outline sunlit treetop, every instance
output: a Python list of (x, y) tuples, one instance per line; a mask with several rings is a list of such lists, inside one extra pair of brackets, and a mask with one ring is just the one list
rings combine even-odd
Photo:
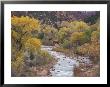
[(84, 35), (84, 32), (75, 32), (71, 35), (70, 40), (73, 42), (75, 42), (82, 39)]
[(35, 38), (31, 38), (27, 40), (25, 46), (26, 48), (30, 48), (34, 50), (34, 49), (38, 49), (41, 48), (41, 43), (40, 39)]
[(57, 35), (58, 39), (65, 39), (63, 38), (67, 37), (67, 35), (71, 35), (69, 34), (72, 32), (70, 28), (64, 27), (60, 28), (60, 29), (58, 33), (58, 37)]
[(78, 31), (83, 31), (89, 28), (88, 24), (82, 21), (74, 21), (70, 23), (70, 26), (73, 30)]
[(22, 32), (32, 31), (33, 30), (38, 29), (40, 27), (40, 23), (39, 20), (37, 20), (33, 18), (31, 18), (27, 16), (26, 17), (24, 16), (19, 17), (15, 16), (14, 16), (10, 18), (12, 19), (11, 20), (12, 28), (13, 26), (18, 28), (20, 31), (20, 28)]

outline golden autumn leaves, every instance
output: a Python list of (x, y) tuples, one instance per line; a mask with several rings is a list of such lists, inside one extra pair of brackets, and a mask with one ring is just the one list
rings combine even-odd
[(25, 46), (30, 48), (33, 49), (40, 49), (41, 47), (41, 41), (39, 39), (35, 38), (31, 38), (27, 40)]
[(80, 54), (78, 55), (83, 55), (91, 57), (94, 61), (95, 60), (99, 61), (100, 51), (100, 31), (99, 22), (99, 18), (96, 23), (92, 25), (90, 25), (82, 21), (65, 22), (61, 23), (63, 24), (61, 25), (65, 27), (60, 28), (57, 37), (58, 35), (59, 42), (62, 44), (63, 48), (67, 48), (68, 50), (68, 48), (73, 50), (74, 48), (74, 52)]
[(35, 29), (38, 29), (40, 24), (41, 23), (37, 20), (33, 18), (27, 17), (29, 16), (23, 17), (25, 16), (18, 17), (14, 16), (11, 18), (11, 22), (12, 26), (20, 27), (18, 28), (23, 30), (20, 31), (24, 32), (31, 31)]
[(18, 17), (14, 16), (11, 18), (12, 30), (12, 38), (14, 38), (21, 41), (20, 45), (21, 44), (23, 43), (21, 42), (26, 42), (24, 43), (29, 45), (27, 46), (31, 45), (35, 47), (33, 48), (39, 48), (41, 45), (41, 43), (39, 39), (35, 38), (32, 37), (31, 32), (39, 29), (40, 23), (39, 21), (33, 18), (27, 17), (29, 16), (23, 17), (25, 16)]
[(11, 26), (12, 31), (11, 29), (12, 35), (12, 60), (13, 58), (12, 63), (12, 69), (17, 73), (22, 71), (24, 64), (25, 60), (24, 62), (24, 55), (25, 49), (29, 48), (29, 50), (31, 49), (35, 51), (41, 47), (41, 43), (39, 39), (32, 37), (31, 32), (35, 30), (38, 30), (40, 25), (40, 22), (37, 20), (33, 18), (27, 17), (29, 16), (23, 17), (25, 16), (18, 17), (14, 16), (11, 18), (11, 22), (12, 28)]
[[(76, 51), (79, 54), (81, 54), (92, 57), (94, 61), (95, 60), (99, 59), (100, 51), (100, 32), (99, 23), (97, 22), (96, 24), (92, 25), (90, 25), (84, 22), (85, 21), (80, 21), (62, 22), (61, 27), (58, 29), (57, 29), (50, 25), (42, 24), (41, 24), (39, 20), (32, 18), (31, 18), (27, 16), (23, 16), (19, 17), (14, 16), (12, 17), (11, 18), (11, 25), (12, 43), (12, 70), (17, 73), (22, 72), (23, 68), (25, 65), (25, 55), (24, 55), (26, 51), (31, 51), (28, 53), (30, 57), (37, 57), (33, 59), (36, 59), (42, 62), (43, 60), (45, 64), (52, 58), (48, 53), (49, 52), (43, 51), (41, 50), (41, 46), (42, 44), (46, 44), (48, 45), (51, 43), (52, 46), (54, 40), (58, 41), (58, 43), (60, 47), (68, 50), (69, 49)], [(40, 62), (37, 63), (40, 65)], [(63, 53), (63, 51), (61, 48), (60, 51), (61, 49)], [(34, 62), (36, 62), (35, 60)]]

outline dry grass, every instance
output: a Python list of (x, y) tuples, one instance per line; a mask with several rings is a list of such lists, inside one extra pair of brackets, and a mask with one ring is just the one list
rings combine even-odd
[(100, 65), (96, 64), (98, 65), (94, 65), (90, 68), (85, 67), (87, 66), (82, 66), (82, 65), (78, 67), (77, 66), (74, 70), (74, 76), (79, 77), (99, 77), (100, 75)]
[(57, 48), (53, 48), (52, 50), (54, 51), (63, 53), (67, 56), (69, 56), (73, 57), (74, 55), (74, 54), (73, 50), (68, 49), (59, 47)]

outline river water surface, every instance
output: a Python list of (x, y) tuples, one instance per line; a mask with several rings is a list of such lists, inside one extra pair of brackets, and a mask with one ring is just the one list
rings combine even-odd
[[(54, 67), (50, 69), (51, 76), (54, 77), (70, 77), (74, 76), (74, 71), (73, 73), (74, 67), (78, 67), (79, 66), (79, 62), (81, 61), (77, 61), (75, 58), (73, 59), (64, 55), (63, 53), (54, 51), (52, 50), (53, 48), (53, 46), (42, 46), (42, 50), (48, 51), (48, 53), (56, 59), (58, 60), (57, 63), (53, 66)], [(88, 63), (90, 63), (90, 62), (87, 58), (86, 61), (84, 57), (81, 57), (80, 60), (84, 62), (84, 61)]]

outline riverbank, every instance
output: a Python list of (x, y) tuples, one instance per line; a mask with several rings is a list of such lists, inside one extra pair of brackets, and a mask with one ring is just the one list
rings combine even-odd
[(25, 77), (29, 76), (30, 77), (49, 77), (50, 75), (50, 70), (57, 61), (58, 60), (52, 59), (52, 61), (51, 61), (47, 64), (40, 66), (34, 66), (29, 68), (25, 68), (25, 71), (21, 73), (23, 74), (19, 75), (22, 77), (22, 76)]
[(74, 75), (73, 71), (74, 67), (78, 65), (78, 61), (77, 63), (76, 60), (72, 59), (64, 54), (65, 53), (54, 51), (53, 50), (54, 46), (42, 46), (42, 50), (45, 50), (46, 51), (57, 60), (58, 60), (54, 66), (53, 64), (53, 66), (50, 70), (51, 73), (50, 76), (55, 77), (72, 77)]
[(63, 54), (69, 57), (73, 57), (76, 56), (72, 53), (74, 53), (72, 50), (59, 47), (56, 48), (55, 46), (52, 50), (58, 52), (65, 53)]
[(75, 68), (73, 72), (74, 72), (74, 76), (77, 77), (99, 77), (100, 75), (99, 71), (100, 73), (100, 64), (95, 64), (93, 65), (89, 65), (83, 66), (85, 65), (80, 65), (80, 66)]
[(100, 64), (99, 63), (95, 64), (94, 63), (89, 57), (81, 57), (80, 55), (74, 54), (75, 53), (71, 50), (62, 48), (53, 48), (52, 50), (59, 52), (61, 52), (65, 54), (65, 55), (70, 57), (71, 58), (76, 60), (79, 64), (79, 66), (75, 67), (74, 67), (73, 71), (74, 75), (72, 76), (79, 77), (96, 77), (100, 76)]
[(36, 68), (35, 72), (36, 70), (36, 76), (39, 77), (47, 77), (48, 76), (49, 78), (50, 74), (50, 70), (57, 61), (58, 60), (52, 59), (54, 60), (49, 63), (50, 64), (43, 65), (45, 66), (36, 67)]

